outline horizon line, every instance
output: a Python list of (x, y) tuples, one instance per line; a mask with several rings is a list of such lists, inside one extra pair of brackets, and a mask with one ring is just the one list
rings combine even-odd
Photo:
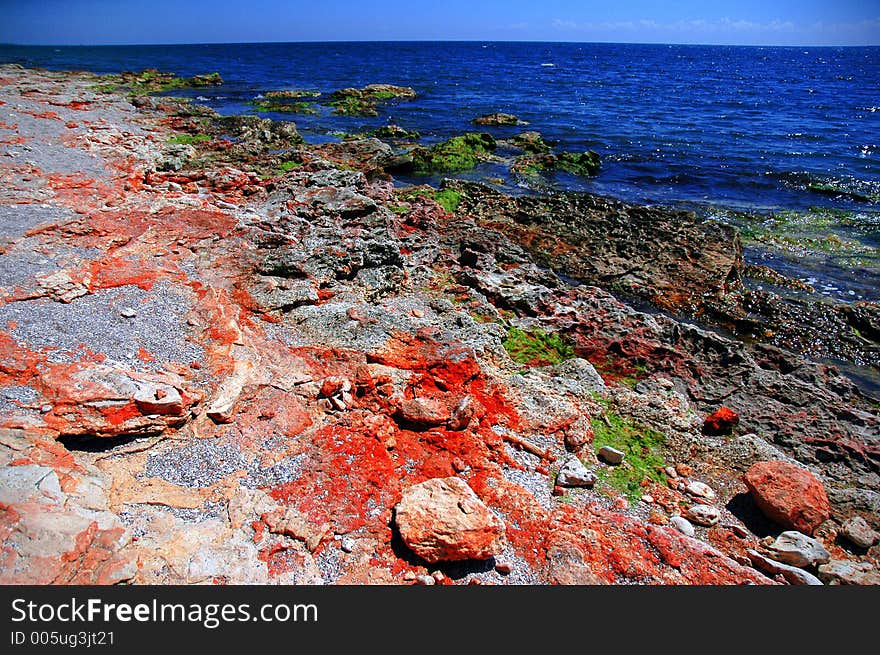
[(348, 39), (276, 41), (228, 41), (133, 43), (82, 43), (74, 44), (1, 42), (0, 47), (44, 47), (67, 48), (98, 47), (144, 47), (189, 46), (259, 45), (349, 44), (400, 43), (457, 43), (550, 44), (605, 45), (649, 45), (674, 46), (772, 48), (880, 48), (880, 43), (848, 44), (760, 44), (738, 43), (698, 43), (651, 41), (580, 41), (558, 40), (508, 39), (503, 40), (483, 39), (390, 39), (356, 40)]

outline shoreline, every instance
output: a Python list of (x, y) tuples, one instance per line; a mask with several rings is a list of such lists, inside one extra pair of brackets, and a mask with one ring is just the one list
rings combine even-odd
[[(413, 584), (429, 575), (438, 584), (714, 584), (790, 582), (802, 574), (767, 572), (768, 541), (781, 531), (758, 510), (742, 477), (761, 461), (792, 463), (815, 476), (829, 497), (822, 520), (808, 529), (838, 565), (802, 568), (818, 582), (878, 584), (878, 547), (855, 548), (848, 527), (856, 515), (880, 529), (880, 415), (856, 387), (836, 371), (769, 344), (750, 348), (669, 316), (643, 314), (597, 286), (564, 284), (547, 268), (569, 270), (674, 309), (711, 307), (716, 290), (732, 293), (743, 265), (736, 232), (651, 209), (565, 195), (537, 222), (529, 203), (463, 183), (396, 190), (382, 168), (395, 154), (376, 139), (309, 147), (292, 125), (254, 117), (220, 117), (203, 108), (157, 96), (93, 92), (96, 75), (34, 71), (0, 66), (0, 211), (5, 264), (0, 270), (0, 388), (4, 405), (0, 454), (6, 538), (0, 579), (7, 583)], [(462, 480), (505, 528), (504, 544), (493, 549), (494, 564), (440, 560), (410, 552), (394, 514), (408, 490), (434, 478)], [(595, 474), (592, 483), (561, 485), (576, 460)], [(571, 223), (565, 214), (592, 202), (596, 221)], [(610, 241), (600, 227), (612, 217), (628, 239)], [(622, 450), (626, 465), (607, 464), (601, 446)], [(687, 515), (694, 538), (671, 526)], [(738, 418), (729, 426), (718, 413), (723, 406)], [(669, 255), (689, 245), (693, 258)], [(458, 542), (461, 554), (476, 546)]]

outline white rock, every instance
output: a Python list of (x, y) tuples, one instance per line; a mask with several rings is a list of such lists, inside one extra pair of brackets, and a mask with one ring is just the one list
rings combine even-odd
[(715, 500), (716, 495), (713, 489), (706, 484), (698, 481), (691, 481), (686, 485), (685, 490), (686, 493), (692, 496), (710, 501)]
[(703, 526), (710, 527), (718, 523), (721, 517), (719, 509), (712, 506), (701, 504), (697, 504), (688, 509), (687, 514), (687, 518), (693, 522)]
[(595, 475), (587, 469), (581, 461), (576, 457), (570, 457), (560, 469), (557, 475), (556, 484), (565, 487), (590, 487), (594, 485), (597, 479)]
[(679, 532), (687, 536), (692, 537), (696, 534), (693, 525), (688, 520), (681, 516), (672, 516), (669, 522), (671, 526)]
[(351, 553), (355, 547), (355, 540), (350, 537), (346, 537), (341, 540), (340, 546), (343, 551), (347, 553)]
[(796, 531), (787, 531), (780, 534), (773, 543), (768, 546), (768, 557), (783, 563), (798, 567), (814, 566), (826, 563), (830, 560), (830, 553), (815, 539)]
[(797, 585), (814, 585), (818, 586), (823, 584), (820, 579), (807, 572), (802, 569), (792, 566), (777, 562), (763, 556), (754, 550), (748, 549), (746, 552), (754, 567), (765, 574), (774, 575), (781, 574), (790, 584)]
[(133, 309), (129, 307), (125, 307), (120, 310), (120, 316), (127, 318), (132, 318), (136, 316), (137, 312)]
[(609, 446), (602, 446), (598, 452), (598, 456), (608, 463), (614, 465), (620, 464), (624, 460), (625, 453)]

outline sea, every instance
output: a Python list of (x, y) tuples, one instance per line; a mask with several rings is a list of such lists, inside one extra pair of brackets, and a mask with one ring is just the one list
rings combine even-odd
[[(733, 223), (742, 229), (746, 259), (808, 282), (819, 294), (845, 302), (880, 299), (880, 47), (771, 47), (580, 43), (473, 42), (334, 42), (135, 46), (53, 47), (0, 46), (0, 62), (57, 70), (84, 70), (100, 73), (156, 68), (186, 76), (218, 71), (226, 82), (220, 87), (180, 92), (225, 114), (253, 113), (253, 101), (269, 90), (298, 89), (329, 93), (340, 88), (386, 83), (413, 87), (419, 95), (414, 101), (380, 104), (377, 118), (338, 116), (319, 104), (317, 114), (261, 114), (279, 120), (294, 120), (305, 139), (318, 144), (392, 123), (419, 132), (425, 145), (468, 131), (481, 130), (501, 139), (528, 128), (559, 144), (558, 150), (593, 150), (602, 157), (599, 174), (586, 178), (560, 172), (539, 180), (513, 177), (504, 166), (488, 163), (459, 176), (471, 179), (491, 179), (511, 193), (543, 193), (555, 190), (587, 191), (630, 202), (691, 210), (706, 218)], [(471, 119), (492, 112), (513, 113), (529, 126), (477, 128)], [(400, 179), (397, 183), (440, 183), (440, 178)]]

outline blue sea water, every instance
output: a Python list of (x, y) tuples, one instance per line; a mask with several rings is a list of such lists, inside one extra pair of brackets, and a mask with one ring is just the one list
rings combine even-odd
[[(271, 117), (295, 121), (307, 141), (333, 140), (336, 132), (362, 132), (390, 122), (420, 132), (426, 144), (471, 130), (485, 129), (502, 138), (524, 128), (477, 128), (469, 122), (478, 115), (498, 111), (513, 113), (565, 150), (597, 150), (603, 162), (596, 178), (579, 178), (561, 173), (546, 181), (551, 188), (585, 190), (634, 202), (684, 207), (724, 219), (726, 210), (766, 213), (819, 206), (856, 212), (858, 226), (841, 226), (837, 234), (855, 239), (876, 256), (880, 235), (880, 47), (766, 47), (560, 43), (378, 42), (374, 43), (332, 43), (72, 47), (0, 47), (0, 61), (47, 68), (115, 72), (151, 67), (187, 75), (218, 71), (226, 84), (190, 94), (222, 113), (245, 113), (254, 109), (247, 103), (266, 90), (293, 88), (325, 92), (377, 82), (411, 86), (420, 94), (415, 101), (380, 105), (377, 118), (338, 117), (326, 107), (316, 116), (278, 114)], [(880, 299), (880, 277), (855, 265), (841, 271), (838, 263), (807, 271), (790, 259), (779, 266), (804, 279), (818, 275), (828, 294), (847, 299)], [(829, 196), (808, 189), (815, 184), (834, 184), (856, 195)], [(471, 176), (503, 176), (505, 170), (488, 165)], [(776, 255), (752, 251), (753, 259)]]

